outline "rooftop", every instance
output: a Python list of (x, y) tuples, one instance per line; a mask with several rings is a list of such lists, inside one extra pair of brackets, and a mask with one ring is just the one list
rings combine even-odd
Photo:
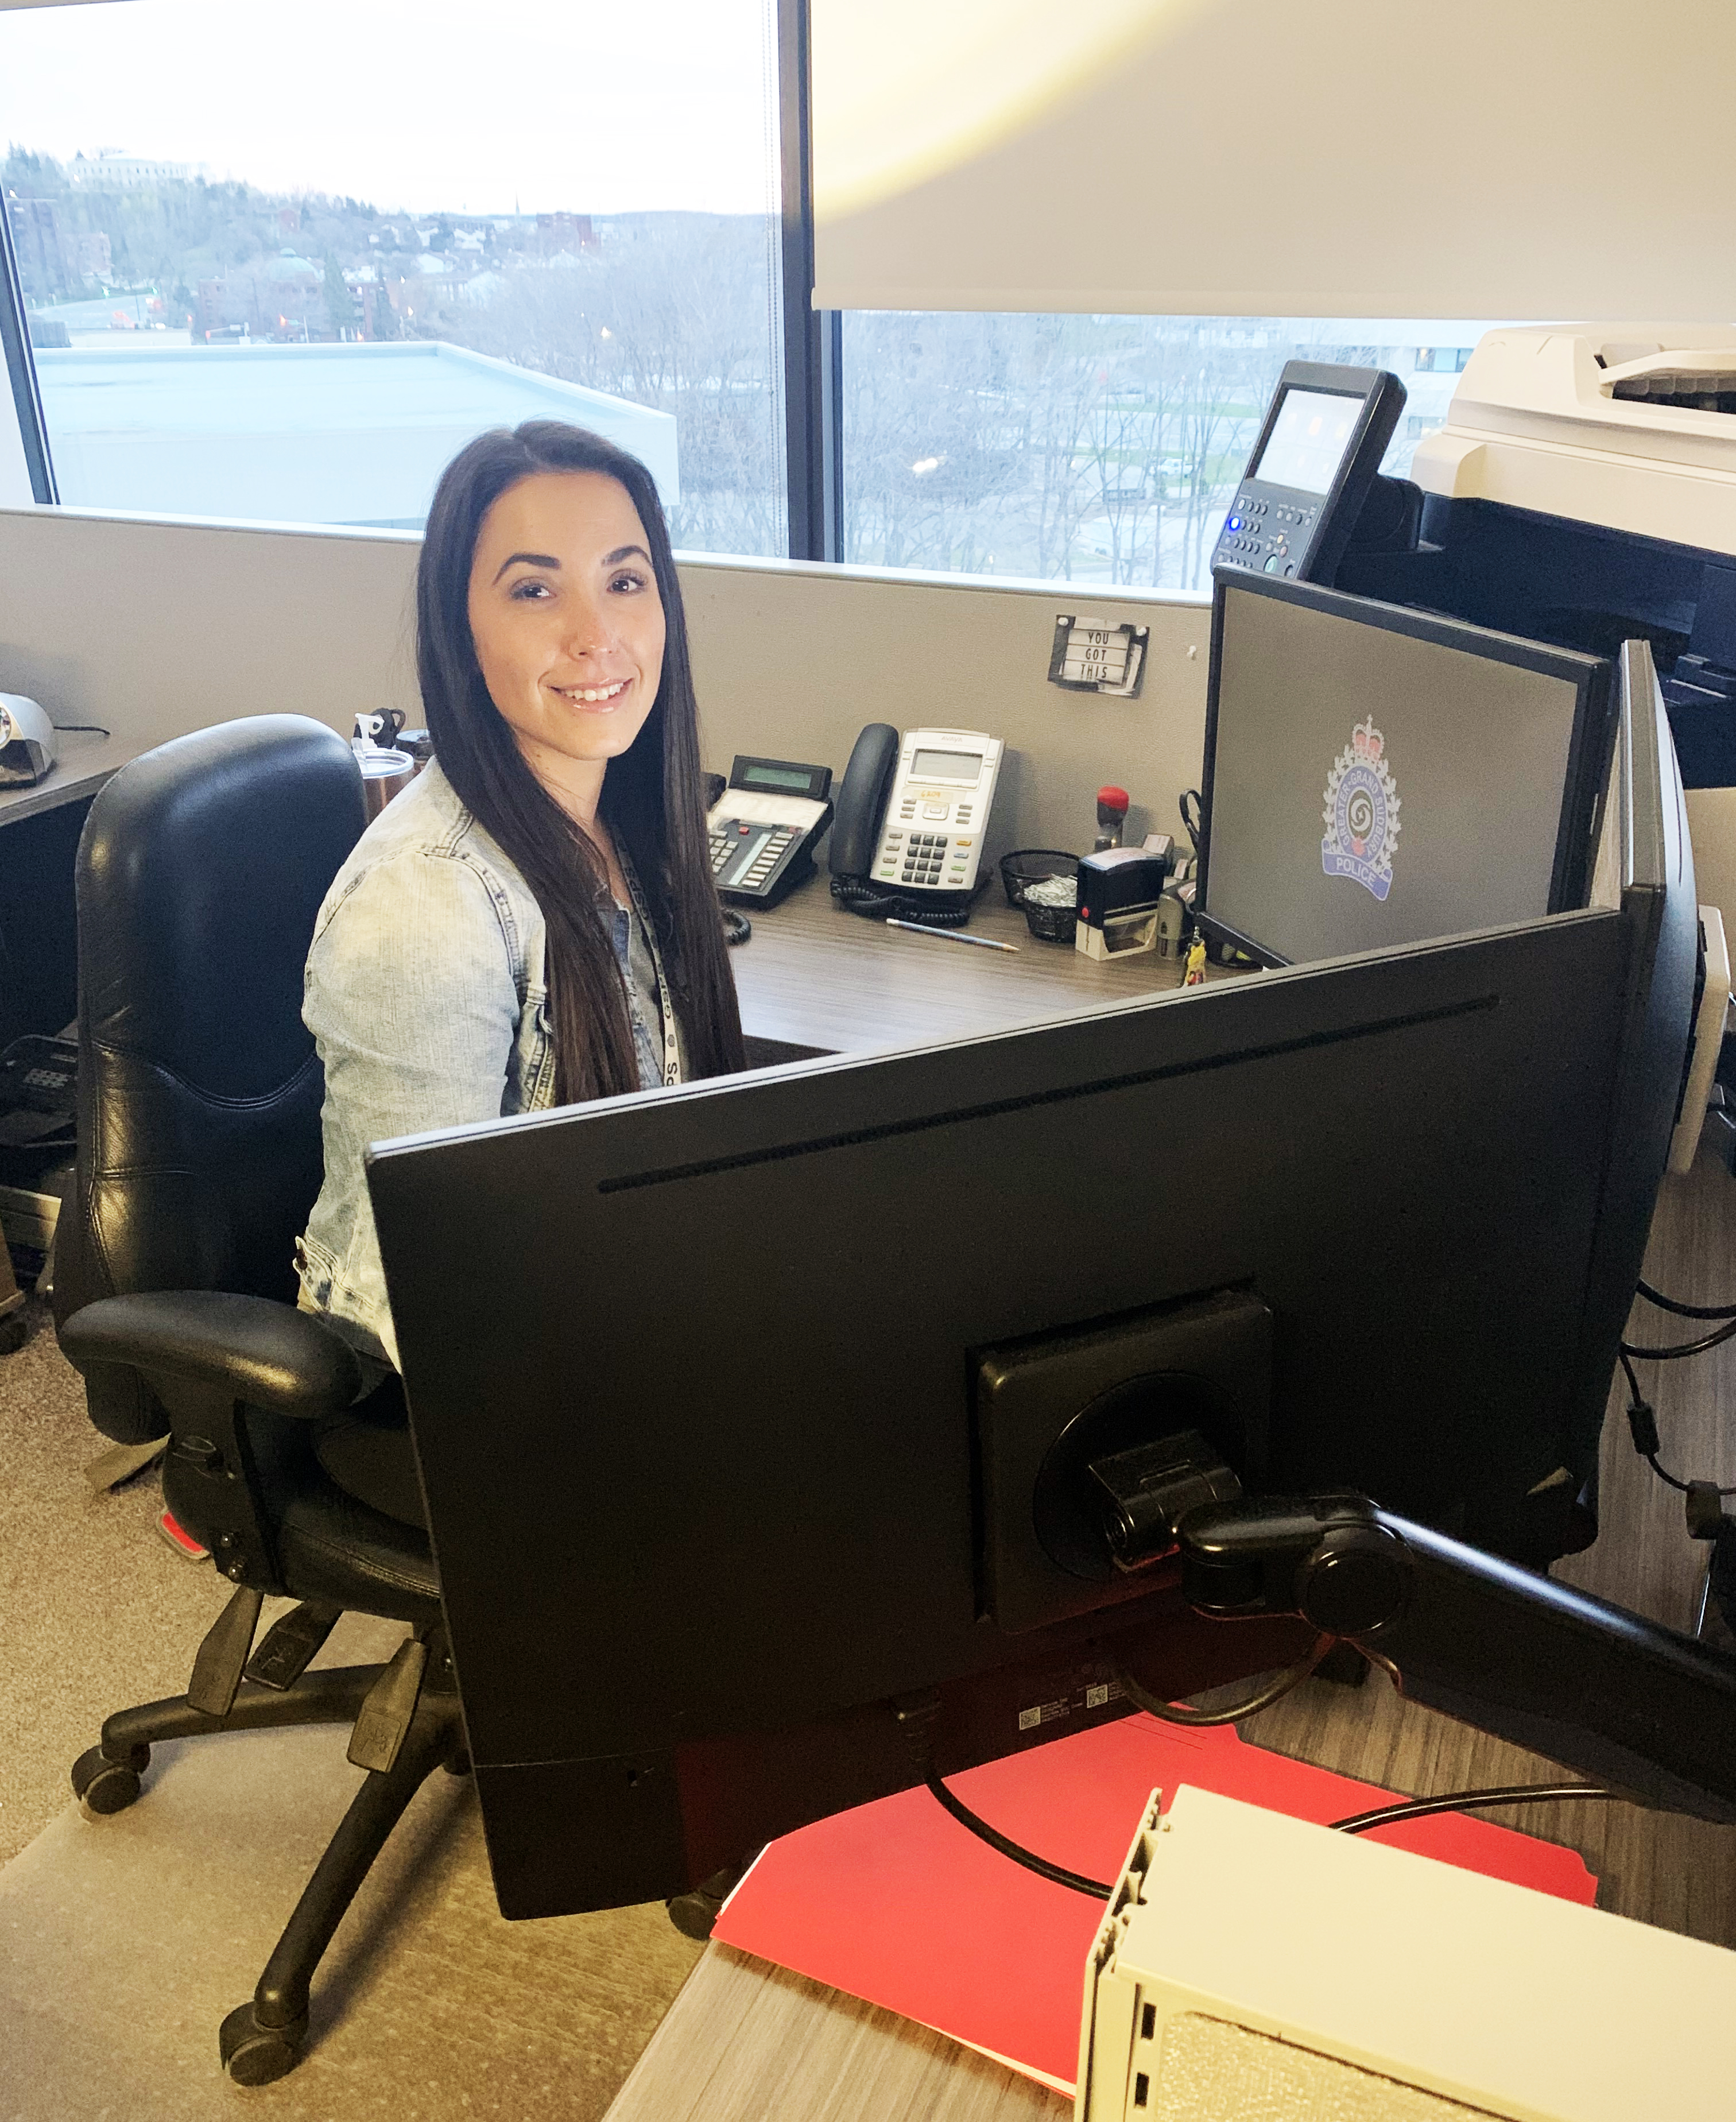
[(414, 526), (421, 522), (441, 469), (464, 442), (485, 428), (554, 418), (591, 428), (642, 458), (667, 505), (679, 498), (674, 417), (442, 343), (146, 346), (126, 345), (36, 349), (35, 360), (62, 499), (75, 505), (261, 519)]

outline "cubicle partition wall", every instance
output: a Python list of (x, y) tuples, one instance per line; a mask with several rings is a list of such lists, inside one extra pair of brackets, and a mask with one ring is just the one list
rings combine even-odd
[[(1095, 788), (1107, 780), (1131, 792), (1134, 830), (1173, 830), (1178, 792), (1197, 783), (1203, 733), (1210, 607), (1204, 600), (1030, 586), (693, 556), (682, 561), (708, 764), (726, 772), (736, 750), (821, 761), (841, 773), (858, 729), (869, 721), (982, 727), (1009, 748), (988, 840), (992, 854), (1015, 845), (1089, 848)], [(413, 677), (410, 595), (419, 540), (407, 534), (230, 525), (21, 507), (0, 510), (0, 688), (35, 696), (61, 722), (97, 722), (114, 732), (105, 752), (118, 760), (175, 735), (237, 716), (293, 711), (348, 731), (356, 712), (394, 704), (420, 721)], [(1149, 628), (1136, 699), (1081, 692), (1048, 677), (1058, 616)], [(63, 775), (98, 765), (97, 740), (68, 739)]]

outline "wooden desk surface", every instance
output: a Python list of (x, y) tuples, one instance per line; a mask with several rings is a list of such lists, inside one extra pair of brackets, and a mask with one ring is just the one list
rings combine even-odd
[(754, 1036), (840, 1051), (905, 1045), (1003, 1031), (1177, 986), (1183, 973), (1180, 961), (1147, 952), (1105, 962), (1090, 961), (1071, 947), (1034, 940), (1020, 913), (1007, 907), (997, 879), (973, 906), (967, 932), (1018, 945), (1016, 955), (889, 928), (884, 921), (847, 914), (833, 903), (824, 876), (818, 876), (770, 913), (751, 913), (752, 937), (730, 951), (745, 1031)]
[(709, 1946), (608, 2113), (607, 2122), (1053, 2122), (1073, 2111), (1071, 2101), (908, 2019), (721, 1945)]

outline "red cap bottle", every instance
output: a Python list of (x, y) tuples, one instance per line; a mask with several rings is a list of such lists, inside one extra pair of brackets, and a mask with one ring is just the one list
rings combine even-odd
[(1122, 830), (1131, 802), (1127, 790), (1112, 784), (1100, 787), (1096, 796), (1096, 815), (1099, 833), (1094, 844), (1094, 853), (1121, 846)]

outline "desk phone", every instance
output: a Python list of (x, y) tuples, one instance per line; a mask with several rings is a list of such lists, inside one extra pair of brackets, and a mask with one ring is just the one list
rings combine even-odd
[(1403, 385), (1390, 372), (1294, 361), (1286, 366), (1212, 556), (1213, 573), (1239, 569), (1330, 585), (1407, 400)]
[(1001, 756), (1001, 740), (975, 730), (907, 730), (903, 737), (885, 722), (870, 722), (857, 740), (838, 799), (838, 830), (832, 839), (832, 869), (903, 894), (974, 890)]
[(814, 871), (813, 849), (832, 820), (829, 767), (737, 755), (724, 791), (708, 814), (709, 852), (713, 877), (722, 898), (763, 907), (773, 905)]

